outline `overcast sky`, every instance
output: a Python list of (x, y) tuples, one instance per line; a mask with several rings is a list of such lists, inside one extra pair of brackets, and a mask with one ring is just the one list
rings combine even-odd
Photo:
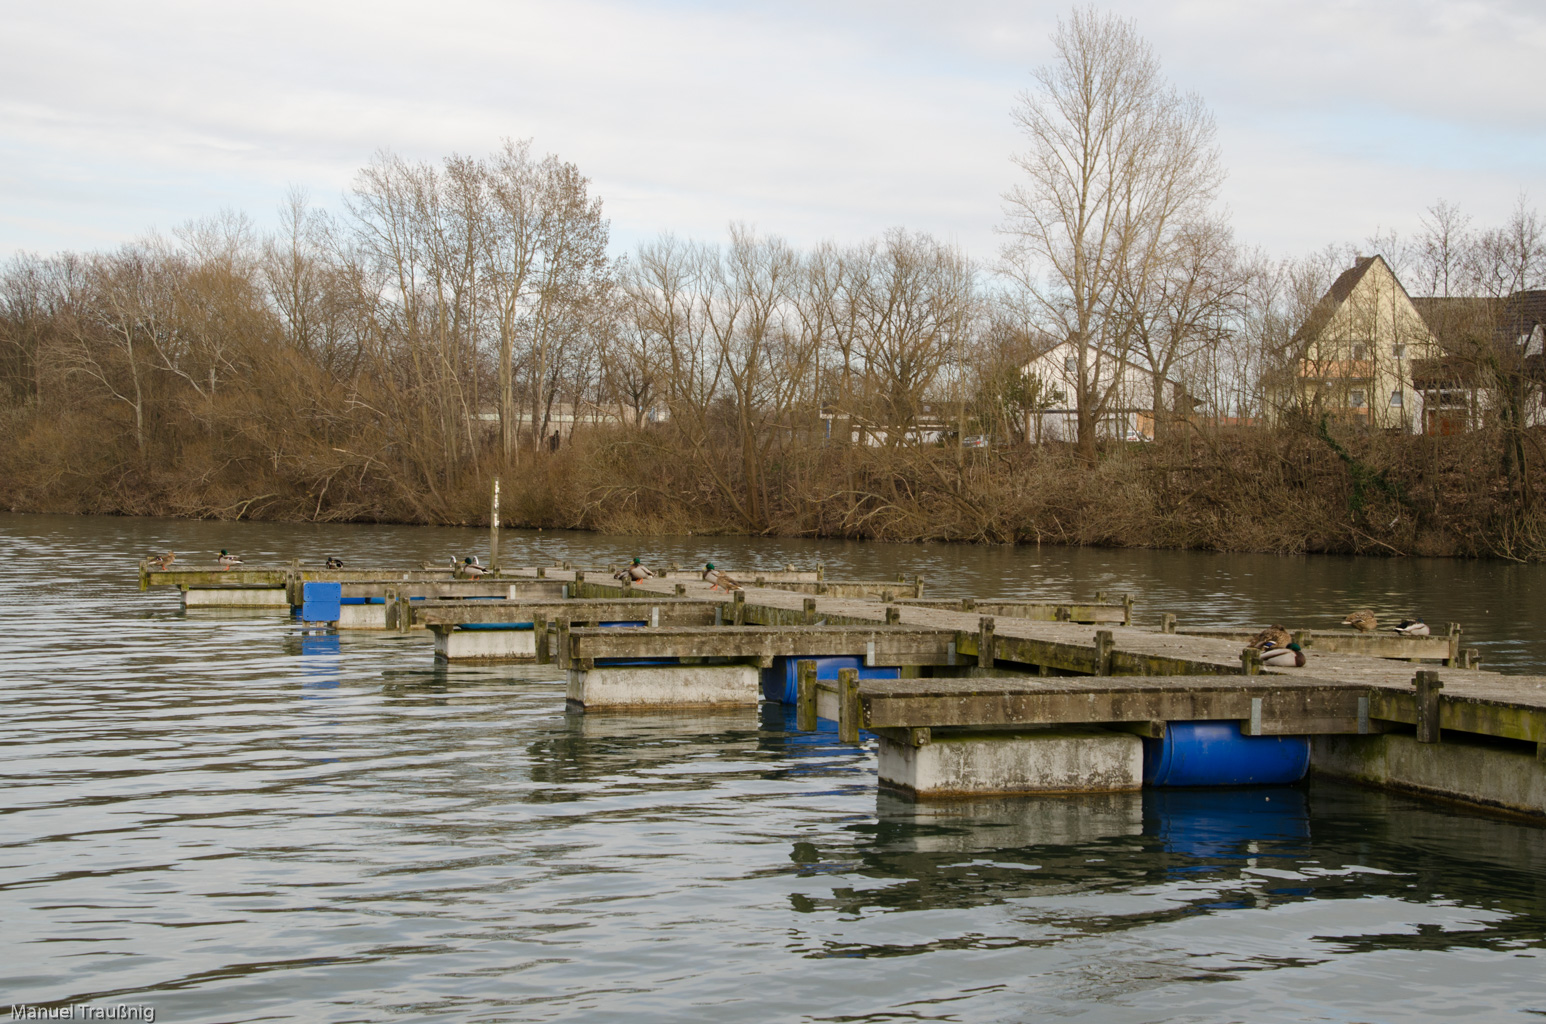
[[(231, 207), (267, 226), (291, 184), (335, 210), (355, 173), (380, 148), (417, 160), (489, 152), (510, 136), (579, 164), (605, 202), (618, 252), (662, 231), (719, 240), (732, 220), (802, 243), (858, 240), (897, 226), (932, 232), (986, 261), (996, 255), (1002, 193), (1014, 181), (1011, 105), (1049, 53), (1048, 34), (1068, 5), (1030, 0), (729, 3), (481, 0), (245, 3), (0, 0), (0, 253), (101, 248)], [(1546, 3), (1541, 0), (1126, 0), (1103, 6), (1134, 19), (1174, 81), (1212, 106), (1229, 177), (1223, 194), (1240, 240), (1283, 256), (1365, 239), (1379, 229), (1414, 230), (1425, 208), (1444, 196), (1486, 225), (1504, 218), (1522, 191), (1546, 208)]]

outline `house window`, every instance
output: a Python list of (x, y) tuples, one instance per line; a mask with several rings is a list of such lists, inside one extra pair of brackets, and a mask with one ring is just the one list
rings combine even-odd
[(1362, 390), (1353, 390), (1350, 395), (1349, 405), (1354, 408), (1363, 408), (1366, 404), (1366, 392)]
[(1352, 348), (1352, 359), (1355, 361), (1363, 361), (1367, 359), (1367, 345), (1361, 344), (1354, 344)]
[(1401, 407), (1403, 404), (1403, 396), (1401, 390), (1396, 390), (1391, 393), (1389, 404), (1392, 407)]
[(1406, 345), (1399, 343), (1392, 344), (1392, 354), (1397, 359), (1401, 359), (1405, 357)]
[(1077, 357), (1071, 355), (1065, 358), (1065, 372), (1071, 374), (1077, 371)]

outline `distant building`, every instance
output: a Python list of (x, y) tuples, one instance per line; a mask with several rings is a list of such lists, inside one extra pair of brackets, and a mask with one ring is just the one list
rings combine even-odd
[(1422, 394), (1426, 413), (1424, 429), (1429, 434), (1448, 434), (1477, 429), (1507, 411), (1521, 427), (1546, 425), (1546, 399), (1542, 399), (1546, 376), (1546, 290), (1519, 291), (1501, 299), (1466, 297), (1421, 298), (1413, 300), (1439, 341), (1440, 352), (1435, 358), (1418, 362), (1413, 368), (1414, 384)]
[[(1108, 397), (1096, 428), (1098, 438), (1152, 441), (1156, 435), (1154, 391), (1154, 375), (1150, 369), (1120, 355), (1092, 347), (1087, 354), (1096, 393)], [(1051, 403), (1048, 408), (1027, 414), (1026, 436), (1033, 441), (1077, 440), (1077, 349), (1070, 340), (1056, 344), (1023, 366), (1023, 373), (1040, 381), (1039, 393)], [(1202, 401), (1189, 394), (1182, 382), (1165, 379), (1161, 414), (1189, 421)]]
[(1420, 432), (1425, 429), (1422, 394), (1413, 381), (1413, 365), (1442, 355), (1433, 331), (1386, 261), (1377, 255), (1359, 258), (1352, 267), (1338, 277), (1293, 336), (1288, 360), (1268, 381), (1269, 409), (1274, 416), (1298, 415), (1313, 419), (1325, 416), (1333, 422), (1364, 428)]

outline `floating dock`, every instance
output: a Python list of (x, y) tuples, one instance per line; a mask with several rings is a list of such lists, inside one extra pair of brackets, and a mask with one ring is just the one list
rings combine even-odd
[(1483, 672), (1458, 627), (1426, 639), (1336, 630), (1296, 633), (1309, 658), (1304, 668), (1263, 667), (1244, 630), (1187, 630), (1165, 615), (1158, 630), (1133, 627), (1133, 602), (1125, 597), (1088, 603), (927, 599), (923, 581), (845, 581), (792, 578), (724, 593), (691, 574), (666, 574), (634, 584), (589, 570), (519, 569), (476, 581), (455, 581), (446, 570), (312, 570), (291, 568), (142, 571), (141, 583), (199, 591), (280, 591), (287, 604), (325, 583), (340, 605), (316, 605), (341, 624), (350, 597), (380, 611), (380, 628), (430, 630), (439, 660), (549, 662), (566, 673), (569, 705), (587, 712), (735, 708), (770, 698), (792, 704), (799, 729), (834, 728), (851, 743), (867, 732), (878, 742), (880, 784), (918, 798), (1131, 790), (1149, 785), (1282, 783), (1310, 772), (1546, 819), (1546, 679)]

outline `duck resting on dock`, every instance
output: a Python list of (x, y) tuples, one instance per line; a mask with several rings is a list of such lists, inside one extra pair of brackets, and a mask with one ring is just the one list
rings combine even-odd
[(464, 559), (459, 571), (463, 577), (475, 580), (490, 572), (489, 568), (481, 565), (477, 556), (469, 556)]
[(216, 560), (218, 564), (222, 566), (224, 570), (228, 571), (234, 566), (238, 566), (244, 564), (241, 558), (232, 554), (226, 549), (221, 549), (220, 553)]
[(629, 566), (613, 574), (613, 578), (620, 581), (638, 582), (656, 575), (647, 567), (642, 565), (641, 561), (636, 555)]
[(1281, 668), (1292, 667), (1303, 667), (1306, 662), (1306, 657), (1302, 649), (1297, 643), (1291, 642), (1281, 646), (1269, 642), (1266, 648), (1261, 651), (1261, 665)]
[(713, 562), (708, 562), (702, 575), (703, 580), (711, 583), (711, 589), (723, 589), (727, 591), (739, 590), (743, 588), (726, 573), (717, 569)]
[(1288, 646), (1293, 638), (1283, 625), (1275, 624), (1261, 630), (1249, 639), (1248, 645), (1264, 651), (1271, 647), (1283, 648)]
[(1371, 610), (1364, 609), (1351, 613), (1344, 618), (1343, 625), (1351, 626), (1359, 632), (1367, 632), (1374, 631), (1377, 627), (1377, 619)]
[(343, 560), (335, 556), (329, 556), (325, 564), (327, 569), (339, 569), (343, 568), (344, 564)]
[(160, 570), (165, 570), (175, 562), (176, 556), (174, 551), (167, 551), (165, 553), (151, 556), (148, 560), (150, 567)]
[(1398, 626), (1393, 627), (1393, 631), (1406, 636), (1421, 637), (1430, 635), (1430, 628), (1419, 615), (1409, 618), (1404, 618)]

